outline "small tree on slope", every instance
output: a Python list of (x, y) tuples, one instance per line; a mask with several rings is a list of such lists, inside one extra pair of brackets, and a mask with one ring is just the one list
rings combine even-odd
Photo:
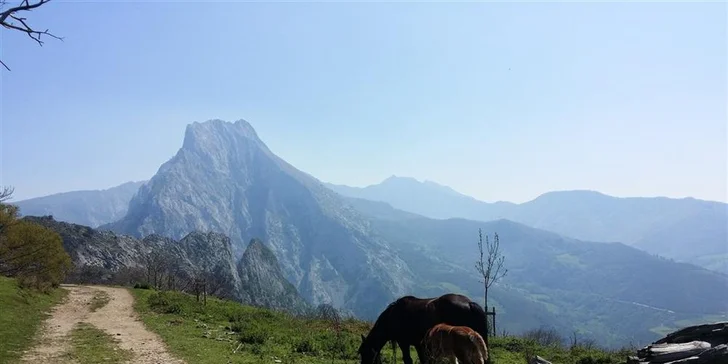
[[(502, 278), (506, 275), (507, 269), (503, 267), (505, 258), (501, 253), (499, 247), (499, 238), (497, 233), (495, 233), (492, 243), (486, 235), (484, 247), (482, 230), (479, 228), (479, 239), (478, 241), (479, 257), (475, 264), (476, 269), (481, 276), (484, 287), (484, 300), (486, 313), (489, 311), (488, 298), (489, 289), (494, 283)], [(484, 339), (488, 345), (488, 333)], [(487, 322), (488, 331), (491, 331)]]

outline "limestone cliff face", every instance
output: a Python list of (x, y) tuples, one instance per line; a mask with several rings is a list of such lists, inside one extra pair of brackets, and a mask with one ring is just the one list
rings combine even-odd
[[(63, 240), (64, 249), (68, 252), (77, 268), (87, 266), (100, 267), (112, 274), (124, 268), (143, 268), (151, 264), (161, 264), (160, 261), (150, 260), (151, 255), (161, 253), (165, 256), (164, 263), (174, 272), (178, 279), (189, 280), (204, 275), (209, 282), (209, 289), (214, 289), (218, 296), (257, 306), (286, 311), (296, 314), (306, 313), (309, 308), (307, 303), (298, 293), (295, 288), (283, 275), (275, 255), (259, 241), (251, 243), (240, 261), (236, 265), (230, 239), (222, 234), (209, 232), (205, 233), (195, 231), (188, 234), (178, 241), (156, 234), (152, 234), (140, 239), (107, 231), (99, 231), (85, 226), (56, 221), (50, 217), (33, 217), (24, 217), (24, 219), (40, 224), (57, 232)], [(178, 282), (179, 287), (189, 282)]]
[[(145, 244), (157, 245), (154, 241), (164, 240), (168, 242), (164, 247), (168, 253), (174, 257), (179, 269), (183, 270), (186, 276), (191, 277), (205, 275), (214, 282), (210, 285), (215, 286), (219, 296), (239, 301), (243, 295), (241, 291), (241, 282), (236, 270), (234, 257), (230, 240), (226, 235), (210, 232), (205, 233), (193, 231), (178, 241), (164, 238), (156, 234), (150, 235), (144, 238)], [(273, 285), (278, 282), (268, 282)]]
[(55, 231), (62, 237), (64, 249), (69, 253), (74, 264), (78, 267), (87, 265), (102, 267), (113, 272), (124, 267), (141, 267), (145, 259), (154, 249), (158, 249), (168, 243), (163, 239), (151, 239), (144, 241), (125, 235), (118, 235), (109, 231), (102, 231), (86, 226), (58, 221), (49, 216), (27, 216), (22, 219), (42, 225)]
[(260, 238), (277, 256), (284, 274), (307, 300), (314, 304), (329, 303), (338, 308), (350, 309), (362, 317), (375, 317), (381, 308), (396, 297), (412, 292), (413, 277), (408, 267), (373, 230), (368, 222), (339, 196), (312, 177), (296, 169), (272, 153), (259, 138), (251, 126), (243, 120), (232, 123), (218, 119), (187, 126), (183, 146), (173, 158), (162, 165), (156, 175), (142, 187), (131, 201), (127, 215), (118, 222), (103, 228), (139, 237), (154, 233), (179, 239), (192, 231), (214, 231), (230, 236), (235, 256), (242, 256), (248, 241), (255, 237)]
[(288, 311), (294, 314), (304, 314), (311, 309), (292, 284), (286, 280), (281, 270), (277, 259), (273, 252), (259, 240), (253, 239), (249, 244), (237, 266), (237, 271), (241, 281), (242, 301), (252, 305)]

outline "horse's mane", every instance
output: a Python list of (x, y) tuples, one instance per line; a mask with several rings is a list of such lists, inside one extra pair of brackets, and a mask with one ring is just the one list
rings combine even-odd
[(372, 330), (373, 332), (375, 328), (380, 327), (384, 325), (386, 320), (388, 319), (394, 309), (394, 307), (398, 304), (401, 299), (392, 302), (388, 304), (386, 308), (380, 314), (375, 322), (373, 328), (372, 326)]
[(414, 296), (404, 296), (388, 304), (384, 310), (380, 314), (377, 318), (368, 335), (366, 339), (373, 339), (379, 341), (381, 337), (376, 339), (372, 336), (383, 335), (387, 335), (390, 328), (386, 325), (391, 325), (390, 321), (394, 316), (394, 312), (398, 305), (402, 303), (404, 299), (412, 298)]

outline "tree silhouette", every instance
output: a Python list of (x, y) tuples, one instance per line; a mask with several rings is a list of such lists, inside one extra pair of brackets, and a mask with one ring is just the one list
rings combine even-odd
[[(32, 2), (29, 0), (23, 0), (18, 5), (9, 7), (8, 0), (0, 0), (0, 25), (7, 29), (18, 31), (25, 33), (33, 40), (41, 46), (45, 43), (42, 38), (44, 35), (55, 39), (62, 40), (62, 38), (50, 33), (48, 29), (40, 31), (28, 24), (28, 19), (19, 14), (33, 10), (51, 1), (49, 0), (39, 0)], [(10, 72), (10, 68), (0, 59), (0, 63)]]
[[(494, 283), (502, 278), (506, 275), (507, 270), (504, 266), (505, 257), (501, 255), (499, 247), (499, 238), (497, 233), (495, 233), (492, 243), (486, 235), (485, 240), (485, 248), (484, 246), (482, 230), (479, 228), (479, 234), (478, 247), (480, 256), (475, 265), (476, 269), (481, 276), (484, 287), (484, 300), (486, 313), (488, 310), (488, 297), (489, 289)], [(485, 341), (488, 345), (488, 334), (486, 334)]]

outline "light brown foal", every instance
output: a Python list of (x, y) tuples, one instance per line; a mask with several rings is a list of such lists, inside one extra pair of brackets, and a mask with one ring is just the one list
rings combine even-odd
[(484, 364), (488, 358), (488, 350), (482, 337), (476, 332), (470, 328), (465, 326), (453, 326), (441, 323), (436, 325), (430, 329), (424, 339), (429, 361), (427, 362), (435, 362), (441, 358), (448, 358), (450, 363), (471, 364)]

